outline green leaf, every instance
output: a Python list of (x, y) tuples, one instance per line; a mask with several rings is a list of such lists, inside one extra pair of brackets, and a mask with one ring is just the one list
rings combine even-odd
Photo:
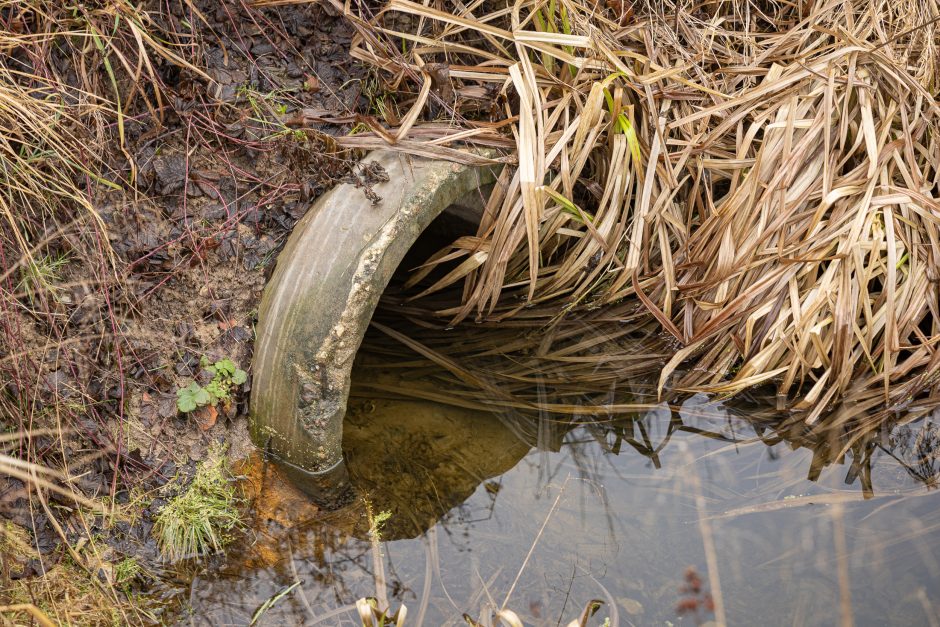
[(218, 361), (214, 364), (216, 372), (224, 376), (232, 376), (236, 369), (236, 367), (233, 361), (227, 358), (225, 358)]
[(618, 124), (624, 134), (626, 135), (628, 144), (636, 167), (640, 167), (641, 159), (640, 144), (634, 128), (626, 117), (622, 113), (618, 118)]
[(303, 582), (298, 580), (289, 586), (282, 589), (273, 596), (266, 600), (254, 613), (248, 627), (252, 627), (257, 624), (262, 615), (281, 599), (291, 592)]
[(204, 388), (200, 387), (192, 396), (193, 401), (196, 405), (201, 406), (207, 405), (211, 400), (209, 392)]
[(243, 370), (237, 368), (232, 376), (232, 383), (235, 385), (241, 385), (246, 382), (247, 378), (247, 373)]
[(564, 196), (556, 191), (547, 186), (541, 186), (537, 189), (543, 191), (559, 204), (563, 211), (571, 215), (579, 222), (584, 223), (586, 219), (593, 224), (594, 216), (590, 213), (582, 210)]
[(188, 389), (182, 389), (177, 391), (177, 407), (180, 412), (185, 413), (190, 412), (196, 409), (197, 405)]
[(228, 389), (227, 385), (216, 379), (205, 385), (205, 390), (210, 397), (208, 402), (215, 406), (220, 400), (224, 400), (228, 398)]

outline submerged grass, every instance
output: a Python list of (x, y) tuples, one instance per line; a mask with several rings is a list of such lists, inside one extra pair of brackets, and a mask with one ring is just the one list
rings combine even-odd
[(201, 462), (190, 484), (177, 495), (170, 499), (160, 511), (155, 522), (154, 530), (162, 553), (168, 559), (173, 561), (221, 550), (231, 538), (231, 532), (241, 524), (235, 485), (228, 472), (224, 449), (215, 446), (205, 461)]
[[(373, 330), (366, 335), (351, 395), (369, 398), (418, 400), (495, 413), (530, 445), (548, 448), (570, 429), (582, 424), (601, 441), (613, 441), (612, 452), (628, 446), (654, 460), (676, 432), (701, 430), (694, 424), (684, 424), (680, 416), (690, 416), (689, 393), (667, 389), (660, 397), (655, 386), (660, 368), (670, 357), (661, 339), (627, 320), (614, 324), (598, 311), (595, 318), (575, 317), (561, 321), (544, 333), (512, 321), (459, 326), (455, 329), (433, 328), (419, 310), (401, 305), (400, 300), (386, 296), (387, 305), (379, 307)], [(936, 429), (931, 426), (937, 411), (921, 405), (902, 412), (872, 412), (841, 421), (837, 412), (809, 426), (799, 413), (780, 411), (774, 388), (765, 385), (737, 395), (734, 399), (713, 398), (752, 426), (759, 439), (770, 445), (783, 440), (793, 447), (804, 447), (813, 453), (807, 476), (814, 480), (829, 466), (846, 464), (845, 483), (857, 483), (865, 496), (873, 495), (871, 463), (881, 453), (892, 455), (915, 481), (932, 487), (937, 482)], [(648, 422), (665, 413), (674, 415), (663, 441), (650, 441)]]

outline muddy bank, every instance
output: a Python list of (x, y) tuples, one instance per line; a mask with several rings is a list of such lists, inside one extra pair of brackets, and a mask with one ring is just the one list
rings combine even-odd
[[(27, 7), (3, 9), (6, 30), (13, 37), (30, 28), (101, 30), (115, 36), (83, 58), (64, 37), (50, 49), (14, 43), (1, 61), (6, 70), (52, 77), (67, 103), (75, 90), (99, 86), (102, 102), (117, 95), (123, 115), (115, 118), (73, 105), (85, 124), (70, 131), (94, 153), (86, 160), (102, 178), (78, 170), (72, 179), (83, 198), (42, 214), (25, 213), (0, 233), (3, 265), (0, 414), (4, 428), (15, 435), (3, 440), (6, 452), (76, 480), (63, 484), (102, 508), (100, 513), (79, 510), (66, 494), (49, 492), (43, 504), (21, 476), (0, 475), (0, 514), (4, 519), (3, 602), (34, 603), (55, 621), (81, 624), (162, 622), (164, 600), (135, 601), (163, 576), (165, 566), (152, 529), (158, 512), (176, 494), (183, 492), (213, 443), (225, 442), (229, 459), (247, 458), (250, 448), (245, 424), (249, 383), (230, 383), (218, 401), (181, 412), (178, 391), (193, 383), (207, 389), (216, 375), (205, 367), (226, 359), (245, 371), (251, 362), (255, 319), (262, 290), (285, 237), (320, 194), (342, 180), (354, 181), (362, 194), (369, 194), (370, 173), (358, 165), (358, 153), (338, 149), (331, 134), (349, 132), (350, 125), (309, 123), (299, 132), (287, 123), (304, 110), (348, 114), (369, 106), (362, 72), (348, 60), (350, 28), (331, 6), (310, 4), (264, 9), (238, 2), (199, 2), (181, 4), (143, 3), (134, 18), (168, 47), (161, 51), (140, 44), (94, 4), (83, 5), (70, 15), (53, 2), (44, 15)], [(84, 581), (66, 597), (54, 582)], [(148, 71), (135, 77), (130, 71), (138, 60)]]

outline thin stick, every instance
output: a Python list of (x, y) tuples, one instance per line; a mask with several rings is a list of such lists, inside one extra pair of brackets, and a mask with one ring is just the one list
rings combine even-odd
[(922, 605), (930, 627), (940, 627), (940, 620), (938, 620), (938, 616), (927, 594), (925, 589), (922, 587), (917, 590), (917, 596)]
[(0, 606), (0, 614), (10, 613), (24, 611), (28, 613), (43, 627), (55, 627), (55, 623), (51, 620), (48, 617), (42, 610), (31, 603), (16, 604)]
[(426, 559), (424, 580), (419, 608), (416, 619), (414, 624), (418, 627), (422, 627), (430, 598), (430, 593), (433, 577), (434, 568), (433, 567), (433, 559), (429, 538), (425, 534), (422, 538), (425, 551), (425, 555)]
[(371, 551), (372, 555), (374, 580), (376, 592), (376, 601), (379, 611), (390, 613), (390, 608), (387, 595), (385, 574), (383, 557), (381, 551), (381, 546), (380, 531), (376, 523), (376, 520), (372, 511), (371, 504), (367, 502), (367, 507), (371, 527), (370, 532)]
[[(297, 593), (296, 595), (301, 601), (311, 618), (316, 618), (316, 615), (301, 585), (297, 589)], [(296, 567), (295, 560), (292, 548), (292, 544), (289, 538), (288, 539), (287, 547), (289, 552), (289, 560), (291, 571), (295, 581), (301, 581)]]
[(834, 532), (834, 543), (837, 559), (838, 577), (840, 597), (840, 624), (844, 627), (852, 627), (854, 623), (852, 609), (847, 547), (843, 514), (843, 505), (839, 503), (834, 505), (831, 510)]
[(318, 617), (312, 618), (311, 622), (305, 624), (309, 626), (315, 625), (349, 612), (354, 612), (357, 607), (353, 604), (349, 604), (332, 610)]
[(706, 514), (706, 506), (699, 479), (693, 465), (694, 460), (685, 442), (680, 442), (680, 448), (684, 449), (689, 469), (689, 481), (694, 493), (699, 527), (702, 538), (714, 607), (715, 621), (721, 626), (727, 625), (726, 617), (718, 567), (717, 554), (714, 543), (713, 534), (708, 516)]
[(512, 594), (528, 562), (552, 515), (557, 507), (570, 479), (570, 473), (561, 488), (558, 495), (555, 500), (532, 543), (528, 552), (508, 592), (500, 609), (505, 609)]

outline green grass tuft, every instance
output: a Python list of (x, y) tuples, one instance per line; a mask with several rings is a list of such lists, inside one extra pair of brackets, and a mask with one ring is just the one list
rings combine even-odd
[(207, 459), (200, 464), (194, 477), (187, 489), (171, 499), (159, 513), (155, 526), (155, 533), (164, 557), (172, 561), (220, 550), (230, 539), (230, 532), (241, 524), (235, 488), (228, 472), (223, 447), (217, 447), (209, 451)]
[(131, 556), (126, 558), (114, 565), (113, 574), (114, 584), (123, 589), (127, 589), (136, 578), (143, 574), (143, 568), (137, 558)]
[(69, 263), (69, 256), (66, 252), (58, 254), (50, 254), (34, 260), (27, 262), (21, 272), (20, 281), (16, 288), (16, 292), (23, 295), (33, 304), (39, 293), (44, 290), (55, 298), (59, 288), (55, 285), (61, 281), (61, 271)]

